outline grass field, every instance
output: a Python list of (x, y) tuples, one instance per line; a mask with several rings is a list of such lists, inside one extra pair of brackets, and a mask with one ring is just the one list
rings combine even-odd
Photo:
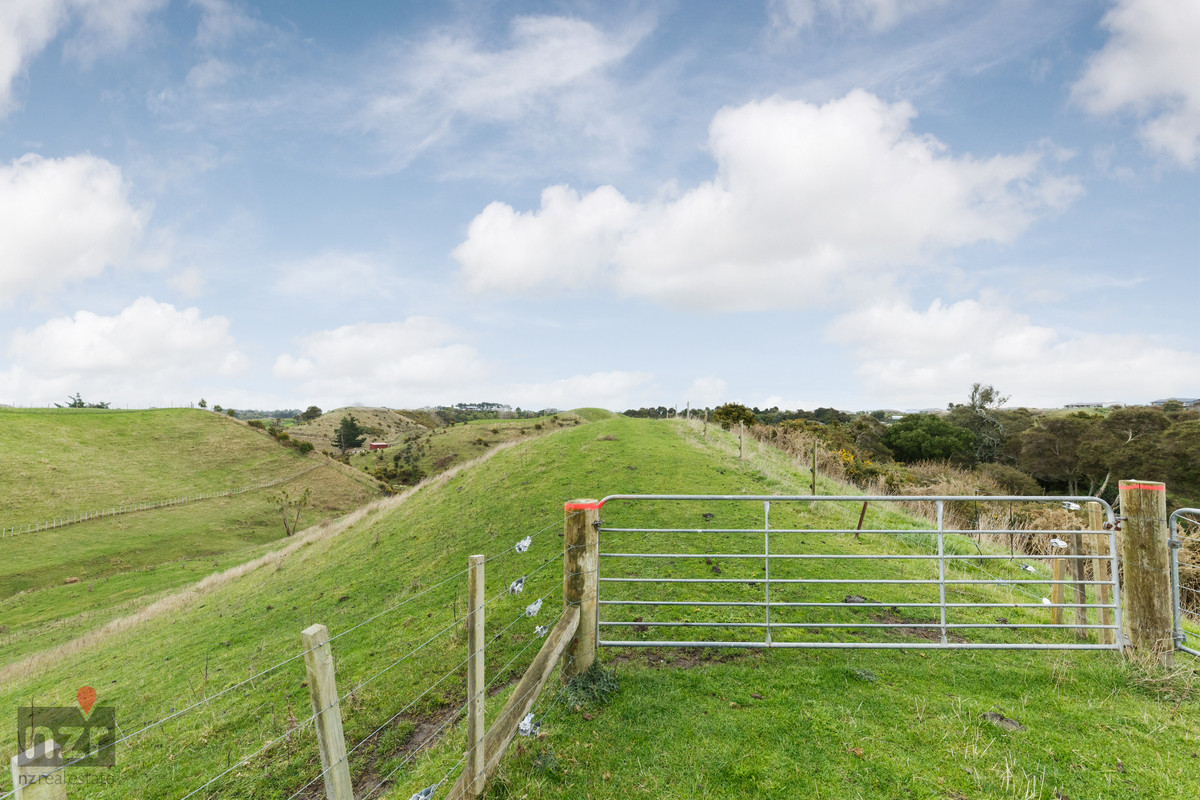
[[(488, 553), (488, 659), (492, 716), (538, 645), (531, 620), (523, 620), (524, 605), (541, 596), (550, 615), (561, 605), (562, 501), (618, 493), (793, 493), (808, 479), (777, 454), (753, 447), (742, 462), (727, 437), (710, 428), (707, 439), (685, 424), (595, 416), (595, 421), (491, 452), (485, 460), (407, 495), (382, 500), (346, 524), (326, 524), (244, 574), (214, 583), (94, 643), (10, 668), (0, 688), (0, 709), (31, 703), (71, 706), (80, 684), (98, 688), (102, 704), (115, 706), (126, 735), (197, 703), (184, 714), (119, 744), (116, 767), (70, 772), (75, 797), (214, 797), (290, 798), (321, 770), (309, 717), (303, 665), (298, 659), (299, 631), (317, 621), (332, 633), (352, 771), (360, 796), (405, 798), (449, 775), (462, 757), (463, 732), (451, 722), (464, 697), (465, 637), (460, 626), (467, 554)], [(614, 670), (621, 689), (605, 703), (574, 702), (549, 691), (539, 704), (543, 736), (518, 741), (487, 797), (969, 798), (1194, 797), (1200, 794), (1198, 702), (1191, 692), (1194, 665), (1168, 676), (1110, 653), (804, 651), (650, 650), (602, 650), (601, 661)], [(1001, 729), (980, 716), (993, 710), (1019, 721), (1025, 730)], [(438, 745), (415, 754), (415, 744), (445, 723)], [(0, 730), (0, 756), (13, 754), (15, 731)], [(502, 590), (525, 575), (525, 593), (509, 597)], [(510, 548), (526, 534), (534, 537), (529, 551), (519, 555)]]
[(201, 410), (179, 409), (132, 411), (78, 409), (24, 410), (0, 408), (0, 486), (0, 526), (8, 527), (132, 503), (167, 499), (193, 493), (223, 491), (299, 472), (312, 464), (295, 451), (278, 445), (266, 435), (225, 416)]
[(321, 466), (322, 459), (304, 458), (264, 434), (215, 413), (175, 409), (150, 411), (0, 411), (1, 471), (12, 479), (0, 500), (5, 513), (54, 517), (116, 505), (238, 487), (265, 480), (299, 476), (273, 488), (115, 516), (0, 539), (0, 663), (8, 663), (41, 649), (68, 641), (123, 614), (133, 613), (162, 594), (249, 559), (285, 535), (271, 495), (283, 489), (295, 496), (310, 488), (312, 501), (301, 517), (305, 526), (340, 516), (378, 496), (374, 487), (336, 465)]

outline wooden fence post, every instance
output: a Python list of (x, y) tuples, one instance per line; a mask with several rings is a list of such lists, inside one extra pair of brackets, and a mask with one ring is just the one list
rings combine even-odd
[(1075, 582), (1074, 586), (1075, 606), (1074, 610), (1077, 627), (1076, 633), (1079, 638), (1088, 638), (1087, 619), (1087, 589), (1085, 571), (1085, 561), (1082, 557), (1085, 553), (1082, 533), (1072, 533), (1069, 553), (1076, 557), (1071, 560), (1071, 572)]
[(467, 684), (468, 702), (467, 725), (467, 750), (464, 770), (465, 776), (466, 797), (473, 798), (483, 794), (486, 777), (486, 769), (484, 741), (486, 731), (484, 709), (486, 697), (485, 662), (485, 596), (484, 575), (486, 556), (473, 554), (469, 557), (468, 616), (468, 667)]
[(1119, 484), (1120, 506), (1122, 519), (1125, 610), (1130, 632), (1130, 643), (1135, 648), (1157, 653), (1164, 666), (1172, 666), (1174, 662), (1174, 645), (1165, 485), (1159, 482), (1123, 480)]
[(594, 660), (597, 643), (598, 601), (597, 589), (599, 504), (597, 500), (584, 499), (565, 503), (564, 580), (564, 608), (579, 606), (579, 623), (575, 634), (565, 651), (564, 680), (588, 671)]
[(1055, 557), (1052, 561), (1052, 578), (1054, 582), (1051, 587), (1051, 601), (1053, 605), (1051, 610), (1052, 622), (1055, 626), (1063, 623), (1063, 610), (1062, 605), (1064, 601), (1064, 584), (1059, 582), (1064, 579), (1064, 561)]
[(332, 655), (327, 628), (320, 624), (314, 624), (302, 632), (307, 678), (324, 776), (326, 800), (354, 800), (344, 737)]
[[(1097, 502), (1090, 502), (1088, 506), (1089, 528), (1100, 533), (1089, 537), (1092, 543), (1091, 551), (1098, 556), (1106, 555), (1109, 539), (1108, 532), (1103, 530), (1104, 517), (1101, 505)], [(1092, 559), (1093, 580), (1100, 581), (1111, 580), (1108, 557)], [(1111, 586), (1097, 583), (1095, 595), (1097, 602), (1102, 605), (1109, 605), (1112, 601)], [(1112, 625), (1113, 617), (1112, 608), (1100, 608), (1098, 614), (1098, 620), (1101, 625)], [(1099, 643), (1110, 644), (1115, 641), (1114, 631), (1105, 629), (1097, 630)]]
[(66, 800), (65, 770), (59, 770), (42, 781), (36, 778), (62, 765), (61, 746), (50, 739), (43, 744), (37, 745), (24, 753), (11, 757), (11, 774), (14, 792), (13, 796), (14, 800)]
[(813, 447), (811, 465), (811, 490), (810, 494), (814, 496), (817, 494), (817, 444), (814, 440)]
[(739, 460), (744, 459), (744, 421), (739, 421)]

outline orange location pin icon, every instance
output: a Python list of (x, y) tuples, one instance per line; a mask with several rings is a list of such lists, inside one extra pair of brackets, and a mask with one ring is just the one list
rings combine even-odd
[(89, 713), (96, 701), (97, 697), (97, 693), (95, 689), (89, 686), (83, 686), (77, 692), (77, 701), (85, 713)]

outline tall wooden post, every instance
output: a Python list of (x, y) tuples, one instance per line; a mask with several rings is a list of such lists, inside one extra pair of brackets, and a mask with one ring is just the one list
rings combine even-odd
[(1083, 539), (1083, 533), (1072, 533), (1069, 553), (1075, 557), (1070, 562), (1072, 575), (1075, 582), (1074, 587), (1075, 606), (1074, 610), (1077, 627), (1076, 633), (1079, 638), (1087, 638), (1088, 634), (1087, 623), (1087, 586), (1085, 582), (1085, 565)]
[(39, 777), (57, 768), (63, 763), (61, 746), (49, 739), (40, 745), (36, 745), (24, 753), (11, 757), (11, 773), (14, 791), (13, 800), (66, 800), (65, 770), (60, 770), (40, 780)]
[[(1104, 515), (1100, 503), (1092, 502), (1088, 504), (1089, 529), (1102, 533), (1088, 537), (1092, 540), (1092, 553), (1101, 556), (1108, 554), (1109, 533), (1103, 531)], [(1111, 579), (1109, 558), (1092, 558), (1093, 581), (1107, 581)], [(1112, 601), (1111, 587), (1104, 584), (1097, 584), (1095, 594), (1096, 602), (1102, 605), (1109, 605)], [(1100, 608), (1098, 614), (1098, 620), (1101, 625), (1113, 625), (1113, 613), (1111, 608)], [(1115, 641), (1114, 631), (1101, 628), (1098, 632), (1097, 642), (1109, 645)]]
[(1123, 518), (1124, 606), (1130, 632), (1130, 644), (1136, 648), (1157, 653), (1164, 665), (1172, 666), (1174, 662), (1174, 648), (1165, 485), (1159, 482), (1139, 481), (1120, 481), (1119, 486), (1121, 514)]
[(307, 678), (324, 776), (326, 800), (354, 800), (344, 737), (332, 655), (327, 628), (320, 624), (314, 624), (302, 632)]
[(1053, 605), (1051, 611), (1052, 623), (1056, 625), (1063, 623), (1063, 616), (1064, 590), (1065, 584), (1059, 582), (1065, 579), (1064, 560), (1055, 557), (1052, 561), (1052, 577), (1054, 582), (1051, 587), (1051, 601)]
[(467, 775), (465, 782), (467, 797), (473, 798), (483, 794), (486, 777), (484, 739), (486, 730), (484, 708), (486, 698), (485, 661), (485, 604), (484, 567), (486, 559), (485, 555), (473, 555), (469, 557), (468, 618), (468, 679), (467, 750), (464, 769)]
[(744, 421), (739, 421), (739, 460), (744, 459)]
[(598, 601), (598, 543), (599, 501), (584, 499), (565, 503), (564, 608), (578, 605), (580, 616), (575, 635), (564, 652), (564, 678), (568, 679), (587, 671), (594, 661), (597, 643)]
[(817, 444), (814, 440), (812, 452), (811, 469), (811, 490), (810, 494), (814, 496), (817, 494)]

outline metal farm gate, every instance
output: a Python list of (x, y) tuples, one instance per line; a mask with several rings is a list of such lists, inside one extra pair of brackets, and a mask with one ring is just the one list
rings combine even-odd
[[(1106, 501), (1085, 497), (611, 495), (600, 502), (597, 643), (602, 646), (641, 647), (1029, 649), (1121, 649), (1121, 614), (1114, 513)], [(1088, 509), (1092, 530), (1010, 530), (1047, 515), (1064, 526), (1079, 516), (1062, 509)]]

